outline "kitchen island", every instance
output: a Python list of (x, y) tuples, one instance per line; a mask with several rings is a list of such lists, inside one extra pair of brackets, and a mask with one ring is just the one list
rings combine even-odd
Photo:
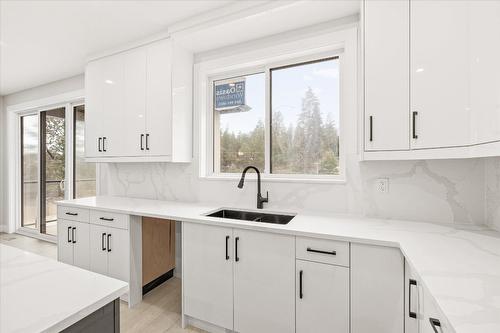
[(83, 332), (88, 331), (111, 332), (119, 332), (119, 297), (128, 291), (128, 284), (122, 281), (104, 276), (9, 246), (0, 244), (0, 332), (4, 333), (17, 332)]

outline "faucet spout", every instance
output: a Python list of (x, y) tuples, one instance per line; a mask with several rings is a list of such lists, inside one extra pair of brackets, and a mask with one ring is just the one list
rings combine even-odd
[(253, 166), (247, 166), (243, 171), (239, 182), (237, 186), (239, 189), (243, 188), (246, 174), (248, 170), (252, 169), (256, 172), (257, 176), (257, 206), (258, 210), (263, 208), (263, 204), (264, 202), (268, 202), (268, 191), (265, 198), (261, 196), (261, 179), (260, 172), (257, 167)]

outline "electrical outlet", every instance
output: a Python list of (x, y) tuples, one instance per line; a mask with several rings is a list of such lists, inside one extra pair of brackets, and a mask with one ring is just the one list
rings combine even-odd
[(376, 181), (376, 187), (378, 192), (381, 193), (388, 193), (389, 191), (389, 179), (387, 178), (378, 178)]

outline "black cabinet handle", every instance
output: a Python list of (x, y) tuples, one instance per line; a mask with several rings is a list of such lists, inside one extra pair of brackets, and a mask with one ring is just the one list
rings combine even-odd
[(313, 249), (308, 247), (307, 250), (307, 252), (311, 252), (315, 253), (326, 254), (335, 256), (336, 255), (336, 251), (326, 251)]
[(408, 292), (409, 296), (408, 297), (408, 309), (409, 317), (412, 318), (417, 318), (417, 313), (412, 311), (411, 310), (412, 306), (411, 305), (411, 301), (412, 297), (411, 296), (412, 286), (417, 286), (417, 281), (413, 279), (409, 279), (409, 283)]
[(434, 318), (429, 318), (430, 324), (432, 328), (435, 333), (439, 333), (438, 329), (436, 328), (439, 327), (441, 328), (441, 324), (439, 320)]
[(106, 249), (105, 242), (104, 244), (105, 240), (106, 233), (102, 233), (101, 244), (102, 242), (102, 250), (105, 251)]
[(67, 237), (68, 243), (71, 243), (72, 241), (70, 237), (71, 229), (71, 225), (69, 228), (68, 226)]
[(299, 298), (302, 299), (303, 297), (303, 272), (304, 271), (300, 270), (299, 275)]
[(109, 221), (114, 221), (114, 218), (112, 218), (100, 217), (100, 220)]
[(77, 216), (78, 214), (79, 213), (67, 212), (64, 214), (72, 216)]
[(239, 237), (236, 237), (235, 240), (235, 261), (238, 262), (239, 260), (238, 251), (238, 247)]
[(101, 152), (102, 152), (101, 145), (102, 139), (100, 136), (98, 139), (98, 151)]
[(76, 232), (76, 227), (72, 227), (72, 242), (73, 244), (76, 243), (76, 236), (75, 238)]
[(105, 147), (105, 140), (108, 138), (104, 137), (102, 139), (102, 151), (105, 152), (107, 151)]
[(412, 135), (413, 139), (418, 139), (418, 135), (416, 133), (416, 118), (418, 114), (418, 112), (417, 111), (413, 111), (412, 114)]
[(372, 142), (373, 140), (373, 116), (369, 116), (369, 141)]
[(111, 248), (110, 243), (111, 234), (108, 234), (107, 237), (107, 251), (110, 252), (111, 252)]
[(146, 150), (149, 150), (149, 134), (146, 134)]
[(230, 259), (228, 251), (228, 244), (230, 236), (226, 236), (225, 253), (226, 251), (226, 260), (229, 260)]
[(140, 150), (144, 150), (143, 142), (144, 136), (144, 134), (141, 134), (140, 137)]

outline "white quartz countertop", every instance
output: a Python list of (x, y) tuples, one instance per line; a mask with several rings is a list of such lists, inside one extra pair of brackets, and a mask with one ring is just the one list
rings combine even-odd
[(0, 244), (0, 332), (4, 333), (19, 332), (57, 332), (70, 326), (128, 291), (128, 283), (59, 262), (55, 260), (28, 252), (6, 245)]
[(302, 211), (287, 225), (280, 225), (213, 218), (203, 215), (222, 207), (214, 204), (190, 203), (127, 198), (123, 197), (93, 197), (59, 202), (60, 205), (106, 210), (134, 215), (154, 217), (185, 221), (304, 236), (325, 238), (380, 245), (399, 247), (407, 260), (420, 277), (421, 281), (433, 296), (441, 309), (457, 333), (500, 333), (500, 233), (483, 228), (464, 228), (428, 223), (397, 220), (375, 219), (361, 217)]

